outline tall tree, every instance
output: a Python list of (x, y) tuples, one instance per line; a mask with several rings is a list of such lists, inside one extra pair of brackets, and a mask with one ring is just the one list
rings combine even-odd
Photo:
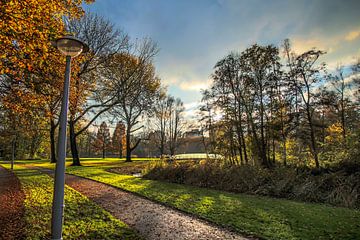
[[(269, 99), (269, 92), (267, 91), (271, 85), (273, 80), (277, 78), (277, 71), (279, 68), (279, 62), (278, 49), (273, 46), (260, 46), (255, 44), (244, 51), (240, 56), (243, 70), (247, 78), (251, 81), (251, 85), (253, 89), (254, 99), (255, 103), (254, 105), (256, 112), (256, 116), (259, 120), (259, 124), (255, 127), (255, 124), (252, 120), (252, 130), (254, 139), (257, 146), (262, 165), (269, 167), (271, 164), (268, 160), (268, 132), (266, 132), (268, 128), (267, 123), (267, 119), (269, 115), (269, 110), (272, 108), (268, 108), (270, 102)], [(260, 132), (256, 131), (256, 127)]]
[(152, 106), (160, 88), (160, 81), (155, 75), (155, 69), (151, 61), (157, 51), (156, 44), (155, 46), (151, 40), (146, 39), (133, 46), (133, 51), (114, 55), (110, 61), (108, 61), (108, 67), (104, 73), (106, 77), (103, 79), (104, 91), (107, 95), (116, 99), (117, 103), (111, 112), (114, 116), (123, 120), (126, 126), (126, 161), (131, 162), (131, 152), (137, 147), (141, 140), (139, 137), (134, 144), (131, 143), (132, 135), (144, 126), (139, 126), (141, 118), (152, 110)]
[[(69, 21), (67, 25), (67, 30), (88, 44), (91, 51), (83, 56), (75, 59), (78, 65), (76, 73), (72, 78), (69, 110), (70, 112), (69, 127), (70, 129), (69, 134), (71, 149), (73, 160), (73, 165), (80, 165), (80, 160), (77, 145), (77, 137), (85, 131), (98, 117), (107, 112), (116, 104), (115, 97), (104, 94), (101, 78), (104, 78), (103, 74), (106, 63), (114, 54), (127, 49), (129, 43), (127, 35), (116, 29), (111, 22), (98, 15), (90, 13), (86, 13), (81, 19)], [(87, 116), (87, 124), (79, 125)]]
[(154, 115), (153, 119), (154, 118), (153, 122), (155, 130), (154, 137), (154, 139), (159, 150), (160, 156), (164, 155), (165, 153), (166, 141), (166, 130), (168, 123), (169, 115), (168, 117), (169, 105), (169, 100), (165, 93), (162, 93), (157, 97), (154, 106), (154, 111), (153, 109)]
[(320, 66), (316, 65), (318, 58), (326, 52), (319, 50), (310, 50), (296, 57), (291, 73), (294, 86), (296, 87), (299, 93), (302, 100), (302, 104), (303, 110), (308, 127), (308, 131), (310, 136), (310, 144), (311, 153), (313, 157), (316, 167), (319, 168), (320, 166), (318, 155), (318, 146), (316, 137), (315, 132), (314, 119), (315, 115), (314, 114), (315, 110), (314, 106), (315, 102), (314, 100), (316, 83), (317, 85), (321, 79), (320, 71), (324, 69), (326, 65), (322, 64)]
[(357, 98), (357, 102), (359, 106), (360, 104), (360, 75), (359, 77), (360, 71), (360, 59), (358, 59), (356, 63), (352, 66), (353, 73), (355, 76), (353, 81), (355, 86), (354, 85), (355, 91), (355, 95)]
[[(212, 98), (211, 94), (209, 90), (203, 90), (202, 93), (202, 98), (201, 102), (202, 102), (199, 110), (199, 120), (201, 128), (202, 136), (203, 143), (205, 151), (207, 154), (211, 153), (215, 153), (216, 145), (215, 137), (214, 120), (214, 116), (213, 109), (214, 107), (212, 102)], [(205, 134), (207, 132), (209, 136), (209, 141), (206, 141)]]
[[(83, 14), (82, 5), (83, 2), (89, 3), (93, 1), (52, 1), (54, 0), (46, 1), (42, 0), (38, 1), (31, 0), (29, 1), (11, 0), (9, 1), (1, 1), (0, 6), (0, 40), (1, 44), (0, 49), (2, 53), (0, 57), (0, 82), (4, 87), (3, 80), (9, 81), (8, 88), (1, 88), (0, 91), (7, 93), (7, 97), (2, 99), (6, 105), (16, 112), (26, 108), (28, 112), (33, 107), (27, 107), (37, 105), (40, 110), (39, 115), (45, 115), (49, 117), (51, 125), (50, 129), (51, 147), (51, 161), (55, 162), (55, 147), (54, 134), (56, 126), (55, 119), (55, 98), (59, 98), (59, 84), (52, 84), (60, 80), (57, 76), (61, 75), (61, 81), (63, 81), (63, 73), (65, 69), (58, 66), (64, 66), (63, 62), (63, 58), (59, 57), (59, 53), (51, 46), (50, 42), (65, 33), (64, 23), (62, 15), (70, 19), (78, 18)], [(8, 102), (14, 99), (11, 95), (18, 97), (22, 99), (14, 102)], [(54, 95), (48, 92), (51, 89), (58, 92)], [(43, 108), (48, 105), (49, 109)]]
[(106, 152), (109, 150), (111, 142), (110, 136), (110, 132), (106, 122), (102, 122), (99, 128), (96, 136), (95, 147), (102, 152), (102, 158), (105, 158), (106, 156)]
[(179, 145), (179, 139), (182, 129), (183, 123), (184, 125), (183, 113), (185, 109), (181, 100), (182, 99), (169, 97), (168, 101), (169, 101), (168, 105), (169, 109), (168, 116), (169, 116), (168, 123), (168, 129), (167, 133), (168, 137), (168, 143), (170, 154), (171, 156), (175, 155), (177, 149)]
[[(241, 68), (240, 54), (231, 53), (215, 65), (215, 71), (213, 75), (214, 83), (212, 89), (212, 94), (216, 99), (215, 104), (223, 110), (227, 120), (227, 124), (231, 124), (233, 128), (229, 128), (229, 133), (225, 136), (227, 136), (236, 138), (235, 142), (232, 138), (230, 141), (239, 152), (241, 163), (248, 163), (247, 148), (244, 134), (246, 121), (244, 118), (246, 107), (250, 115), (251, 108), (247, 101), (244, 101), (246, 88), (248, 88), (247, 82), (243, 71)], [(232, 133), (233, 129), (236, 131)]]
[(344, 67), (342, 66), (338, 66), (335, 73), (327, 75), (327, 79), (330, 81), (331, 85), (330, 89), (329, 89), (333, 94), (335, 98), (332, 104), (336, 109), (339, 117), (342, 130), (342, 134), (344, 141), (346, 138), (347, 125), (346, 118), (346, 113), (350, 103), (350, 100), (347, 95), (347, 90), (350, 90), (350, 82), (345, 81), (344, 72)]
[[(180, 129), (181, 119), (180, 117), (174, 119), (175, 113), (176, 115), (175, 111), (179, 111), (179, 106), (174, 106), (177, 104), (183, 104), (179, 102), (177, 103), (174, 101), (180, 101), (180, 99), (176, 100), (171, 96), (166, 95), (164, 91), (161, 91), (153, 107), (153, 112), (152, 123), (154, 127), (154, 139), (159, 150), (160, 156), (164, 155), (166, 151), (167, 147), (167, 143), (178, 141), (173, 137), (176, 131), (176, 138), (180, 137), (179, 136), (179, 130), (176, 130), (172, 127), (176, 126), (176, 128)], [(180, 111), (176, 114), (181, 115)], [(176, 120), (178, 122), (173, 122)], [(172, 137), (173, 139), (169, 139)]]
[(317, 141), (326, 137), (326, 129), (330, 122), (324, 120), (330, 117), (330, 112), (324, 104), (325, 95), (319, 90), (324, 76), (320, 74), (325, 70), (325, 65), (317, 63), (318, 58), (325, 52), (314, 50), (308, 51), (298, 56), (291, 51), (289, 40), (285, 40), (283, 47), (284, 60), (285, 66), (280, 63), (279, 49), (273, 46), (260, 46), (256, 44), (238, 54), (232, 53), (217, 62), (213, 75), (213, 83), (211, 87), (206, 93), (205, 99), (211, 99), (212, 105), (209, 106), (213, 112), (217, 109), (223, 118), (215, 124), (221, 126), (223, 130), (216, 132), (222, 136), (222, 143), (217, 140), (217, 146), (226, 149), (226, 154), (236, 164), (238, 159), (242, 162), (246, 162), (249, 155), (252, 160), (257, 159), (264, 166), (268, 167), (275, 163), (278, 149), (282, 148), (282, 162), (287, 165), (287, 145), (291, 140), (299, 144), (301, 148), (306, 149), (305, 144), (307, 145), (316, 167), (319, 167), (318, 153), (319, 149)]
[(123, 154), (124, 150), (126, 147), (126, 140), (125, 133), (126, 131), (125, 124), (121, 121), (117, 123), (117, 124), (112, 137), (112, 144), (113, 149), (117, 152), (119, 152), (119, 157), (120, 159), (123, 158)]

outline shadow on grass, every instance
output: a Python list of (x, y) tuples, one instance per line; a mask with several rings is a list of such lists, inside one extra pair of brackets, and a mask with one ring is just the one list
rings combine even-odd
[(168, 184), (157, 182), (147, 182), (146, 186), (137, 193), (158, 201), (199, 216), (221, 225), (229, 227), (239, 232), (268, 239), (360, 239), (360, 212), (344, 208), (339, 208), (318, 204), (309, 204), (277, 199), (236, 194), (231, 194), (219, 191), (189, 187), (176, 184)]
[(219, 191), (176, 184), (142, 179), (137, 178), (130, 176), (121, 175), (105, 172), (106, 168), (96, 168), (88, 169), (84, 168), (73, 172), (73, 174), (85, 177), (109, 184), (170, 206), (201, 217), (223, 226), (229, 227), (239, 232), (268, 239), (360, 239), (360, 211), (334, 207), (318, 204), (301, 203), (287, 200), (228, 193)]
[[(65, 218), (63, 235), (65, 239), (140, 239), (137, 235), (123, 223), (113, 217), (107, 212), (79, 193), (72, 189), (67, 187), (65, 190), (65, 210), (64, 214)], [(46, 174), (34, 169), (24, 168), (24, 166), (16, 166), (15, 172), (21, 181), (23, 190), (26, 194), (25, 207), (25, 216), (26, 226), (25, 233), (29, 239), (50, 239), (50, 229), (51, 209), (53, 193), (53, 179)]]
[(261, 238), (270, 239), (360, 239), (360, 213), (359, 211), (318, 204), (303, 203), (287, 200), (231, 193), (177, 184), (143, 179), (127, 175), (121, 175), (105, 171), (113, 166), (107, 165), (91, 166), (71, 167), (66, 169), (68, 173), (91, 179), (108, 184), (149, 199), (178, 209), (210, 221), (219, 225), (227, 227), (247, 235), (253, 235)]

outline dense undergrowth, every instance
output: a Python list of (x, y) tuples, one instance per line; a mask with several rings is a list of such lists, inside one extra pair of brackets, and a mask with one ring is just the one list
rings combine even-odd
[(188, 161), (184, 162), (159, 162), (149, 165), (144, 172), (144, 177), (148, 179), (168, 181), (171, 182), (228, 191), (238, 193), (243, 193), (283, 198), (308, 202), (326, 203), (331, 205), (355, 208), (360, 208), (360, 165), (355, 164), (338, 166), (331, 169), (323, 169), (320, 171), (315, 171), (307, 168), (277, 167), (269, 169), (247, 165), (244, 166), (232, 165), (217, 161), (209, 161), (203, 160), (199, 162)]

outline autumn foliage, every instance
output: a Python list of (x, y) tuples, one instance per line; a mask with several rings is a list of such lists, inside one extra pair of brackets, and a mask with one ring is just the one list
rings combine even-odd
[(2, 0), (0, 6), (0, 75), (2, 75), (1, 83), (4, 106), (16, 112), (23, 112), (27, 110), (28, 106), (43, 105), (47, 100), (48, 94), (44, 93), (43, 89), (48, 87), (57, 88), (57, 84), (53, 85), (53, 79), (63, 75), (64, 68), (63, 59), (51, 45), (51, 41), (60, 36), (65, 34), (63, 18), (79, 18), (83, 13), (81, 6), (83, 1), (79, 0), (72, 1), (40, 0), (31, 0), (27, 1), (15, 0)]

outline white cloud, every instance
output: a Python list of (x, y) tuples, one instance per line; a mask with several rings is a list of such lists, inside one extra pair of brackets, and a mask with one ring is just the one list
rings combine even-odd
[(319, 59), (319, 63), (324, 62), (326, 63), (330, 71), (334, 71), (338, 65), (351, 65), (360, 53), (359, 43), (357, 41), (360, 35), (360, 31), (355, 28), (346, 34), (342, 33), (334, 34), (330, 37), (316, 33), (316, 32), (312, 34), (306, 38), (300, 35), (290, 37), (292, 48), (298, 55), (304, 52), (315, 48), (327, 52)]
[(200, 102), (196, 101), (196, 102), (185, 103), (184, 106), (185, 110), (184, 113), (184, 117), (187, 119), (195, 118), (197, 116), (197, 112), (198, 112), (200, 106)]
[[(201, 65), (200, 66), (195, 63), (191, 61), (185, 62), (179, 62), (167, 63), (167, 66), (163, 72), (161, 78), (163, 83), (168, 86), (173, 86), (177, 87), (181, 90), (185, 91), (189, 91), (189, 94), (193, 94), (193, 92), (198, 92), (200, 95), (200, 90), (208, 88), (211, 84), (211, 80), (200, 71)], [(211, 73), (211, 69), (209, 69), (209, 72), (205, 74), (210, 75)]]
[(348, 33), (345, 37), (346, 40), (348, 41), (352, 41), (356, 39), (360, 36), (360, 32), (359, 30), (357, 31), (352, 31)]
[(352, 83), (355, 79), (359, 79), (360, 77), (360, 73), (356, 73), (354, 74), (353, 74), (345, 78), (344, 81), (347, 85), (348, 84)]
[(195, 91), (199, 92), (202, 89), (207, 89), (210, 85), (211, 82), (209, 80), (203, 81), (193, 80), (195, 81), (185, 81), (180, 83), (179, 86), (182, 90), (191, 91)]
[(335, 38), (330, 39), (322, 38), (317, 37), (315, 38), (306, 39), (302, 38), (295, 38), (291, 39), (292, 44), (293, 46), (292, 47), (297, 54), (300, 54), (306, 51), (310, 50), (314, 48), (325, 51), (328, 53), (331, 53), (337, 50), (337, 46), (339, 43), (338, 39), (333, 39)]

